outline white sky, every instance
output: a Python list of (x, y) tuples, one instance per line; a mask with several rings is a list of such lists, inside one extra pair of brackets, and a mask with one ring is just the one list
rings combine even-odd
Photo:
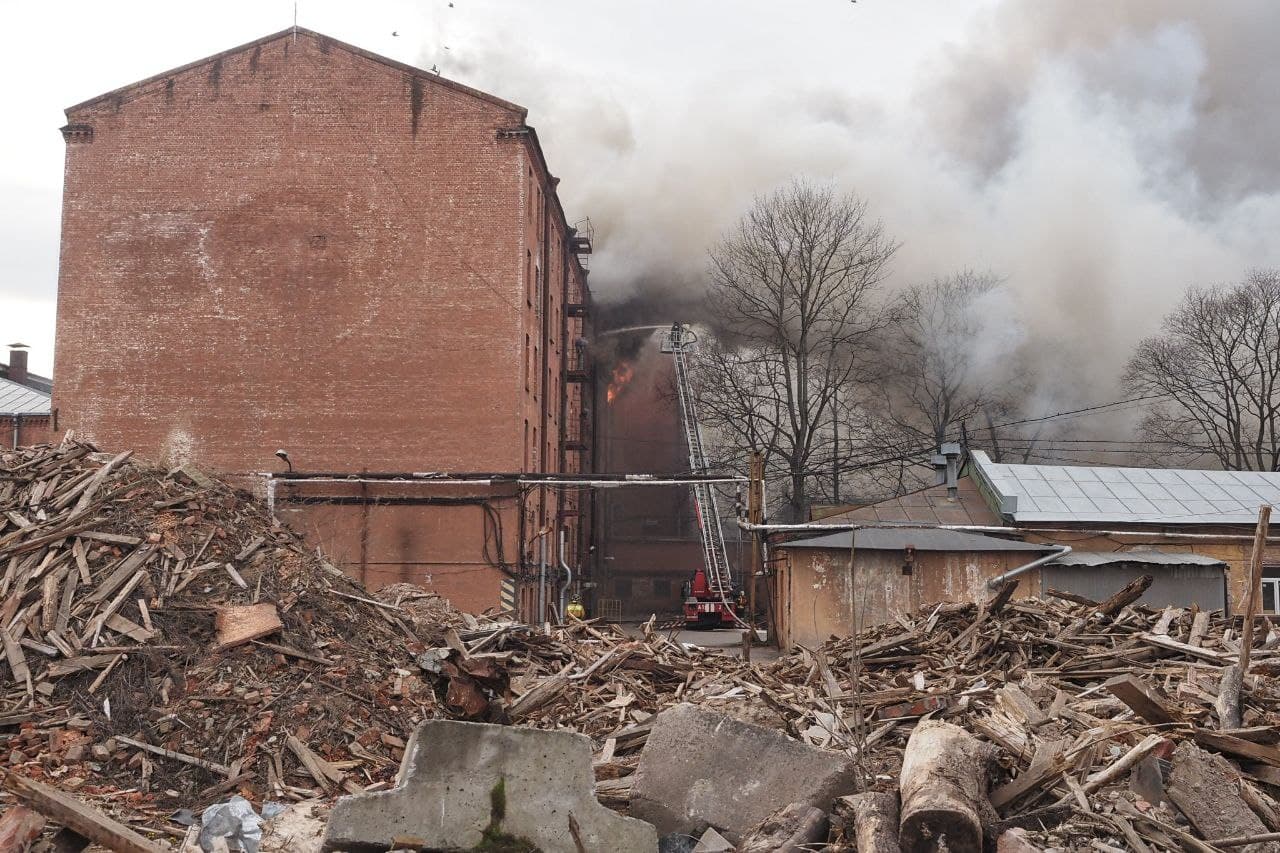
[[(975, 4), (948, 0), (783, 0), (774, 3), (751, 0), (576, 0), (453, 0), (343, 2), (299, 1), (299, 24), (404, 62), (429, 66), (438, 63), (444, 76), (484, 85), (495, 79), (505, 86), (493, 93), (526, 105), (558, 173), (570, 171), (555, 155), (585, 128), (568, 121), (547, 124), (576, 93), (559, 86), (577, 78), (588, 91), (620, 103), (677, 101), (694, 91), (712, 92), (723, 87), (777, 86), (779, 82), (834, 87), (858, 94), (904, 98), (921, 63), (949, 39), (958, 38)], [(0, 55), (0, 79), (6, 81), (5, 126), (0, 145), (0, 345), (19, 340), (32, 345), (31, 368), (47, 374), (51, 370), (63, 154), (62, 109), (89, 97), (290, 26), (293, 14), (292, 0), (256, 0), (215, 3), (77, 1), (52, 3), (5, 2), (0, 14), (6, 36)], [(562, 190), (572, 215), (591, 213), (575, 207), (575, 190), (567, 176)], [(496, 51), (506, 63), (499, 74), (484, 59)], [(637, 142), (662, 145), (637, 127)]]
[[(430, 68), (528, 107), (571, 218), (590, 215), (598, 231), (591, 283), (601, 302), (644, 291), (657, 279), (696, 292), (708, 246), (741, 214), (753, 197), (798, 174), (858, 192), (901, 244), (891, 286), (967, 268), (991, 271), (1008, 279), (1012, 303), (993, 311), (1001, 331), (977, 343), (989, 361), (1041, 359), (1034, 409), (1110, 399), (1136, 339), (1151, 332), (1186, 287), (1235, 280), (1250, 267), (1280, 265), (1280, 121), (1270, 103), (1280, 82), (1273, 46), (1280, 33), (1280, 3), (1266, 0), (596, 0), (299, 0), (298, 23), (398, 60)], [(0, 2), (6, 122), (0, 141), (0, 343), (30, 343), (33, 369), (51, 370), (65, 106), (290, 26), (293, 0), (233, 0), (221, 3), (131, 2)]]

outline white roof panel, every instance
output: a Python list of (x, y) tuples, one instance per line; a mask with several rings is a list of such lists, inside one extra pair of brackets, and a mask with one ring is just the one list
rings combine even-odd
[(1136, 522), (1162, 524), (1253, 524), (1261, 503), (1280, 504), (1280, 472), (1243, 472), (1177, 469), (1142, 469), (1117, 467), (1010, 464), (996, 464), (981, 450), (971, 453), (979, 476), (996, 493), (997, 500), (1016, 498), (1014, 521), (1102, 522)]
[(51, 400), (50, 395), (14, 382), (4, 378), (0, 378), (0, 414), (49, 414), (51, 410)]

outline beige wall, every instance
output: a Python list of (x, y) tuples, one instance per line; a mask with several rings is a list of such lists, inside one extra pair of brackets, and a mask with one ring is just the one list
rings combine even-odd
[[(903, 575), (903, 551), (864, 550), (857, 553), (857, 581), (851, 572), (847, 550), (779, 547), (775, 596), (778, 637), (785, 649), (797, 644), (813, 647), (831, 636), (847, 636), (855, 630), (855, 615), (863, 628), (882, 624), (932, 603), (978, 601), (988, 597), (987, 580), (1032, 561), (1041, 556), (1034, 552), (917, 552), (911, 575)], [(1023, 574), (1016, 595), (1026, 597), (1038, 594), (1041, 580), (1037, 569)]]

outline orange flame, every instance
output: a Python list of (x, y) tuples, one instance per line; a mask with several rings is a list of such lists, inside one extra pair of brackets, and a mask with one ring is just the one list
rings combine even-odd
[(623, 363), (618, 365), (613, 369), (612, 376), (606, 391), (606, 400), (610, 404), (615, 400), (625, 386), (630, 382), (634, 375), (634, 367), (629, 363)]

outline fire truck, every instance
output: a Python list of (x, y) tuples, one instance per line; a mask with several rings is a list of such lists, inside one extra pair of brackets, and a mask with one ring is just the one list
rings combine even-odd
[[(746, 626), (741, 617), (742, 606), (729, 565), (716, 493), (712, 484), (695, 482), (691, 485), (702, 547), (703, 566), (695, 571), (692, 580), (685, 585), (683, 612), (686, 627), (705, 629)], [(695, 475), (706, 475), (709, 470), (694, 397), (689, 380), (686, 356), (697, 344), (696, 334), (679, 323), (675, 323), (662, 345), (662, 351), (673, 355), (680, 418), (689, 450), (690, 471)]]

